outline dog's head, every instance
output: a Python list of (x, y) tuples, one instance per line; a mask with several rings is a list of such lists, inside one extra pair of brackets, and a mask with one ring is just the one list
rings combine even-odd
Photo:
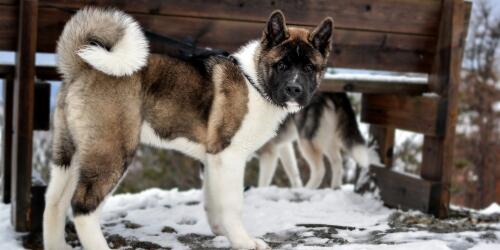
[(274, 11), (269, 18), (260, 43), (261, 50), (257, 58), (257, 73), (260, 79), (261, 88), (272, 102), (279, 106), (285, 107), (291, 111), (297, 111), (308, 104), (319, 84), (325, 71), (328, 58), (332, 46), (333, 20), (329, 17), (325, 19), (312, 31), (306, 29), (293, 27), (287, 27), (283, 13), (280, 11)]

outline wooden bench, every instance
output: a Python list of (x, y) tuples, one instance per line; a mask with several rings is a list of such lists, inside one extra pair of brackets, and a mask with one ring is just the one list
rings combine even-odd
[[(0, 67), (0, 76), (11, 77), (5, 87), (7, 123), (4, 133), (13, 135), (4, 137), (4, 171), (11, 170), (12, 189), (4, 188), (4, 197), (11, 195), (13, 211), (13, 220), (16, 230), (25, 231), (32, 228), (33, 211), (31, 193), (31, 165), (32, 137), (37, 119), (45, 118), (35, 118), (35, 77), (51, 81), (59, 78), (53, 68), (35, 67), (35, 52), (54, 52), (57, 39), (65, 23), (76, 9), (88, 5), (113, 6), (132, 14), (146, 30), (161, 35), (167, 35), (185, 41), (194, 41), (200, 46), (208, 46), (232, 51), (251, 39), (259, 38), (269, 13), (275, 9), (283, 10), (289, 24), (310, 27), (320, 22), (325, 16), (332, 16), (335, 21), (335, 47), (330, 59), (330, 66), (359, 69), (425, 73), (429, 74), (429, 82), (417, 84), (330, 80), (325, 81), (321, 87), (323, 91), (351, 91), (362, 92), (362, 121), (372, 124), (370, 130), (378, 142), (382, 159), (387, 168), (373, 168), (383, 199), (387, 205), (404, 208), (414, 208), (443, 217), (448, 216), (450, 179), (453, 163), (453, 145), (457, 112), (457, 94), (460, 78), (459, 73), (471, 5), (463, 0), (270, 0), (254, 1), (232, 0), (217, 1), (197, 0), (147, 0), (129, 1), (107, 0), (70, 1), (64, 0), (0, 0), (0, 50), (18, 51), (16, 65)], [(395, 127), (425, 134), (421, 178), (410, 177), (391, 171)], [(161, 39), (151, 39), (152, 52), (165, 54), (169, 49)], [(422, 93), (435, 93), (423, 97)]]

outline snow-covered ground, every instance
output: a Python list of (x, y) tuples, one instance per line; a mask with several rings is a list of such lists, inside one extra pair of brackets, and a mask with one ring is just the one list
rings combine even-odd
[[(325, 189), (321, 190), (289, 189), (280, 188), (250, 189), (245, 195), (244, 222), (251, 234), (261, 237), (276, 249), (382, 249), (394, 250), (399, 249), (425, 250), (438, 249), (474, 250), (489, 249), (500, 249), (500, 225), (499, 221), (486, 223), (477, 218), (468, 223), (469, 218), (457, 219), (444, 222), (416, 212), (403, 212), (384, 207), (380, 201), (371, 195), (360, 195), (353, 192), (351, 186), (345, 186), (340, 190)], [(121, 194), (110, 197), (103, 209), (102, 223), (107, 238), (115, 247), (132, 246), (132, 248), (158, 249), (209, 249), (229, 247), (229, 242), (223, 237), (214, 237), (210, 232), (202, 205), (202, 192), (198, 190), (186, 191), (151, 189), (135, 194)], [(17, 240), (21, 235), (13, 233), (9, 223), (10, 206), (0, 204), (0, 249), (23, 249)], [(500, 212), (499, 205), (494, 205), (481, 212), (474, 212), (478, 215), (490, 215)], [(69, 238), (71, 243), (77, 244), (74, 236)], [(308, 224), (303, 227), (298, 224)]]

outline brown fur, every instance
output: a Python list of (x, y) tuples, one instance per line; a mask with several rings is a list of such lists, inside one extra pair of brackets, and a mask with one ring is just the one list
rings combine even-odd
[(54, 151), (53, 156), (55, 163), (68, 167), (72, 157), (76, 156), (79, 162), (80, 178), (72, 203), (76, 213), (87, 213), (95, 209), (117, 183), (125, 171), (138, 144), (142, 122), (148, 122), (161, 138), (167, 140), (182, 137), (204, 145), (209, 153), (218, 153), (229, 145), (233, 136), (239, 128), (246, 112), (248, 99), (245, 79), (233, 62), (224, 58), (210, 59), (207, 68), (211, 71), (212, 79), (206, 77), (190, 64), (178, 59), (156, 55), (152, 55), (146, 68), (129, 77), (112, 77), (94, 70), (83, 72), (74, 82), (64, 83), (58, 98), (55, 121)]

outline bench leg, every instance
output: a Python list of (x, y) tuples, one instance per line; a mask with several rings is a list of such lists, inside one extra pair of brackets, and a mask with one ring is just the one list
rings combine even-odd
[(11, 202), (11, 167), (12, 145), (12, 124), (13, 102), (13, 88), (14, 84), (12, 75), (8, 75), (5, 79), (3, 88), (4, 94), (4, 125), (2, 133), (3, 144), (2, 153), (3, 180), (2, 181), (2, 202), (7, 204)]
[(371, 124), (369, 130), (378, 147), (377, 149), (380, 157), (381, 162), (388, 168), (392, 168), (393, 160), (394, 139), (395, 135), (395, 129), (392, 127), (385, 127)]

